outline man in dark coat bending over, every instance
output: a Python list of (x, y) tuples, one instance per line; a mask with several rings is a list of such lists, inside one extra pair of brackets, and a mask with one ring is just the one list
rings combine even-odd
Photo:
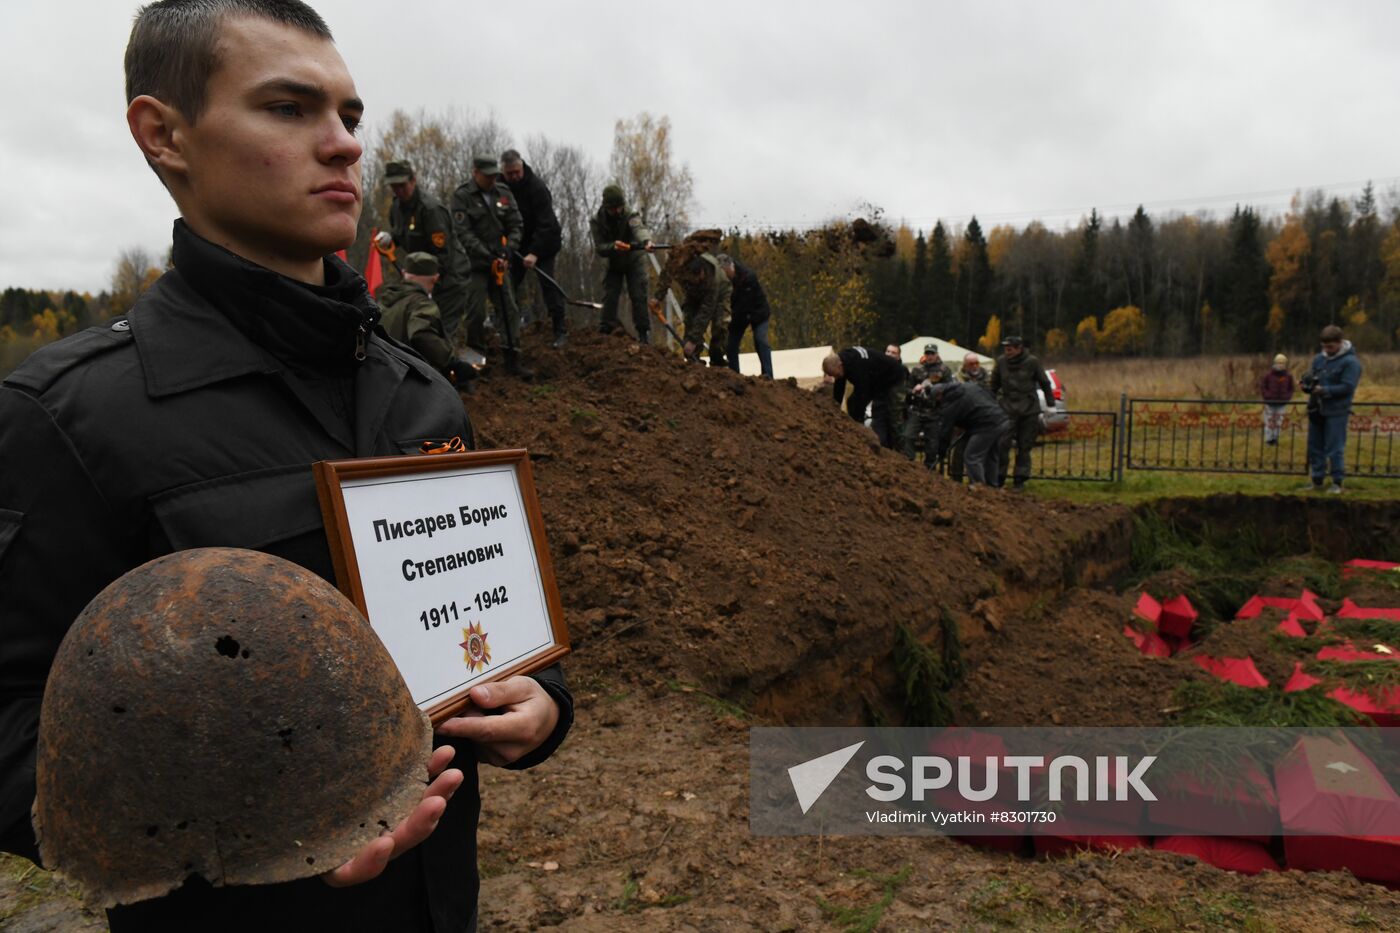
[(932, 387), (935, 409), (939, 416), (940, 435), (937, 449), (941, 452), (947, 449), (955, 429), (964, 429), (967, 437), (964, 460), (970, 486), (983, 485), (996, 480), (1000, 443), (1010, 429), (1009, 418), (992, 396), (979, 387), (947, 380)]
[(866, 406), (872, 406), (872, 427), (883, 446), (893, 448), (900, 435), (898, 419), (906, 375), (905, 367), (899, 359), (865, 347), (852, 347), (829, 355), (823, 361), (823, 372), (834, 379), (833, 398), (839, 406), (845, 398), (847, 382), (852, 386), (852, 394), (846, 406), (850, 418), (863, 423)]

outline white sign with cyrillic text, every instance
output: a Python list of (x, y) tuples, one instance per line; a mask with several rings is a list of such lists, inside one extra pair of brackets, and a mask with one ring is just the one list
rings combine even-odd
[(395, 661), (417, 705), (424, 710), (502, 670), (549, 651), (553, 644), (548, 605), (516, 469), (508, 463), (424, 473), (345, 479), (341, 488), (369, 621)]

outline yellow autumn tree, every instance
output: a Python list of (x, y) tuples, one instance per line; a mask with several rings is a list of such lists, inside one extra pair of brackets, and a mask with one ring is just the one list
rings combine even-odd
[(1074, 341), (1076, 350), (1083, 355), (1092, 356), (1097, 351), (1098, 327), (1098, 321), (1095, 316), (1091, 315), (1082, 319), (1076, 327)]
[(1068, 333), (1064, 330), (1060, 328), (1054, 328), (1047, 332), (1045, 339), (1045, 347), (1047, 354), (1058, 354), (1063, 353), (1068, 350), (1070, 341)]
[(993, 227), (987, 237), (987, 248), (988, 260), (993, 269), (1000, 271), (1000, 266), (1014, 245), (1018, 233), (1013, 226), (1003, 224)]
[(668, 238), (676, 238), (689, 224), (689, 211), (693, 201), (693, 178), (687, 165), (677, 162), (673, 149), (672, 128), (668, 117), (643, 112), (631, 119), (620, 119), (615, 122), (613, 147), (609, 164), (612, 180), (621, 184), (632, 206), (639, 210), (648, 221), (653, 232)]
[(1310, 277), (1307, 265), (1311, 250), (1311, 242), (1296, 211), (1296, 201), (1295, 210), (1288, 214), (1283, 227), (1267, 247), (1266, 256), (1272, 270), (1268, 287), (1269, 296), (1272, 302), (1267, 329), (1277, 343), (1289, 318), (1300, 321), (1305, 320), (1310, 302)]
[(1140, 353), (1145, 347), (1147, 323), (1145, 314), (1136, 306), (1129, 305), (1113, 309), (1105, 316), (1103, 324), (1096, 337), (1096, 346), (1099, 352), (1124, 355)]
[(817, 273), (812, 279), (813, 301), (822, 309), (826, 331), (830, 334), (833, 345), (840, 347), (854, 344), (858, 337), (875, 318), (875, 310), (863, 277), (853, 276), (839, 277), (825, 270)]
[(51, 308), (46, 308), (42, 313), (33, 315), (31, 320), (34, 337), (41, 343), (46, 343), (56, 340), (60, 335), (60, 323), (58, 314)]
[(895, 232), (894, 241), (897, 258), (913, 263), (916, 247), (916, 239), (914, 231), (905, 223), (901, 223)]
[(985, 333), (978, 338), (977, 345), (986, 352), (994, 355), (1001, 342), (1001, 321), (997, 315), (992, 315), (989, 319)]

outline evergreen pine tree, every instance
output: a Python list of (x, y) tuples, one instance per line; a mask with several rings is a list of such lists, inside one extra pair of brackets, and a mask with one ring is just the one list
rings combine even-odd
[(931, 236), (929, 251), (929, 264), (927, 284), (927, 301), (928, 315), (927, 334), (945, 339), (956, 334), (958, 328), (957, 319), (957, 300), (952, 253), (946, 230), (940, 220), (936, 225)]
[(1237, 206), (1230, 222), (1230, 258), (1226, 278), (1226, 303), (1222, 309), (1224, 322), (1234, 333), (1236, 340), (1235, 349), (1247, 352), (1258, 352), (1266, 349), (1268, 341), (1267, 327), (1269, 310), (1267, 287), (1270, 273), (1260, 236), (1260, 219), (1251, 207), (1241, 208)]
[(1096, 288), (1099, 247), (1099, 237), (1102, 221), (1095, 208), (1082, 226), (1079, 245), (1071, 273), (1068, 298), (1061, 306), (1055, 318), (1054, 327), (1066, 331), (1083, 316), (1090, 314), (1097, 315), (1101, 310), (1102, 299)]
[(964, 247), (958, 269), (957, 284), (958, 309), (961, 315), (961, 329), (960, 338), (964, 345), (970, 345), (984, 333), (990, 314), (987, 304), (991, 284), (992, 274), (985, 237), (975, 215), (970, 221), (964, 233)]

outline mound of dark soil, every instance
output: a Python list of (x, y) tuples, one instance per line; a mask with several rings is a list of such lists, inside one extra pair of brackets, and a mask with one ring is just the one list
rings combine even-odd
[[(1105, 535), (1124, 535), (1123, 509), (1052, 504), (952, 484), (887, 451), (871, 451), (872, 434), (837, 410), (828, 395), (686, 363), (659, 347), (643, 347), (619, 338), (578, 333), (563, 352), (530, 340), (533, 385), (495, 375), (467, 401), (482, 445), (529, 449), (576, 654), (572, 671), (605, 670), (627, 677), (686, 680), (789, 721), (859, 721), (868, 707), (894, 702), (889, 659), (897, 628), (903, 624), (925, 642), (937, 642), (940, 612), (964, 617), (967, 637), (979, 635), (982, 624), (965, 616), (976, 605), (1014, 591), (1028, 593), (1061, 585), (1066, 566), (1101, 554)], [(1039, 532), (1053, 527), (1054, 547)]]

